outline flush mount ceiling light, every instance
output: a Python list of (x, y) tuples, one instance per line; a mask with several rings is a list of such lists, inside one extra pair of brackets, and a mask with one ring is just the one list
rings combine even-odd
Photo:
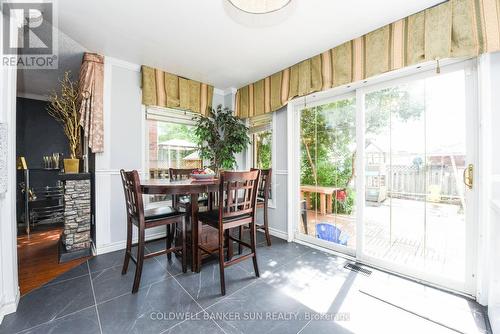
[(281, 10), (289, 4), (292, 0), (228, 0), (233, 6), (242, 11), (246, 13), (253, 14), (266, 14)]
[(277, 25), (285, 21), (291, 16), (295, 9), (297, 1), (287, 0), (222, 0), (226, 13), (235, 21), (240, 24), (253, 28), (262, 28)]

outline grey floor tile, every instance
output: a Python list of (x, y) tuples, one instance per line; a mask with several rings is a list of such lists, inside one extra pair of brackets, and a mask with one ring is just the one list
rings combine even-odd
[[(267, 272), (273, 272), (278, 268), (294, 260), (311, 251), (311, 249), (296, 243), (281, 242), (274, 244), (270, 247), (265, 246), (265, 244), (260, 244), (257, 248), (257, 258), (261, 275)], [(252, 260), (239, 263), (238, 266), (239, 266), (250, 273), (254, 272)]]
[[(125, 275), (121, 275), (122, 269), (121, 265), (94, 272), (91, 275), (97, 303), (99, 303), (127, 293), (131, 293), (135, 274), (135, 265), (131, 260), (129, 266), (127, 273)], [(154, 258), (144, 260), (140, 286), (142, 288), (147, 287), (148, 285), (165, 279), (171, 276)]]
[(200, 319), (194, 320), (187, 320), (177, 325), (160, 334), (224, 334), (221, 328), (212, 320), (207, 320), (203, 319), (203, 312), (199, 314)]
[(101, 270), (120, 265), (123, 265), (125, 250), (120, 250), (118, 251), (112, 252), (96, 256), (88, 260), (89, 266), (91, 272), (101, 271)]
[[(175, 277), (186, 291), (203, 307), (206, 307), (213, 304), (222, 298), (220, 290), (220, 278), (218, 262), (209, 262), (203, 264), (200, 273), (195, 273), (189, 272)], [(255, 281), (256, 277), (252, 274), (247, 272), (236, 266), (232, 266), (225, 269), (226, 296)]]
[(190, 314), (194, 315), (202, 310), (184, 290), (180, 286), (172, 277), (154, 284), (147, 288), (140, 290), (136, 295), (128, 294), (98, 305), (98, 309), (102, 325), (103, 333), (159, 333), (170, 328), (183, 320), (182, 317), (186, 314)]
[(74, 334), (98, 334), (100, 331), (97, 315), (95, 307), (91, 307), (59, 319), (23, 332), (23, 334), (65, 334), (69, 333)]
[(68, 271), (57, 277), (45, 285), (50, 285), (56, 283), (66, 280), (71, 279), (78, 277), (84, 276), (89, 274), (89, 272), (87, 262), (84, 262), (78, 266)]
[(27, 294), (21, 298), (18, 307), (17, 312), (6, 316), (0, 326), (0, 333), (13, 333), (36, 326), (74, 312), (81, 310), (94, 304), (94, 301), (89, 276), (85, 276), (77, 278), (37, 289)]
[(226, 316), (224, 320), (215, 320), (223, 329), (227, 333), (296, 333), (308, 323), (307, 317), (315, 312), (304, 305), (269, 285), (262, 282), (258, 282), (247, 287), (224, 299), (206, 310), (211, 316), (216, 317)]

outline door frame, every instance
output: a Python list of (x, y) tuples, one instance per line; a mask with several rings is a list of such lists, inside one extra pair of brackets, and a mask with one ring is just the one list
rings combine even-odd
[[(300, 210), (300, 110), (306, 107), (310, 107), (334, 101), (352, 94), (356, 94), (356, 143), (364, 143), (364, 131), (358, 131), (365, 128), (364, 119), (364, 93), (411, 80), (421, 79), (435, 75), (436, 69), (436, 62), (430, 62), (408, 68), (384, 74), (371, 79), (297, 98), (289, 102), (287, 114), (288, 158), (289, 175), (288, 180), (288, 241), (296, 241), (302, 243), (308, 243), (315, 247), (323, 248), (336, 254), (403, 276), (435, 286), (470, 296), (475, 296), (476, 292), (477, 248), (477, 239), (478, 229), (476, 223), (478, 214), (477, 207), (479, 192), (476, 184), (473, 192), (467, 190), (466, 195), (469, 204), (466, 216), (466, 236), (467, 234), (466, 271), (469, 276), (464, 286), (459, 286), (452, 281), (426, 274), (400, 266), (388, 261), (383, 261), (366, 256), (363, 251), (363, 205), (356, 206), (356, 249), (352, 252), (347, 248), (339, 245), (335, 245), (312, 237), (301, 235), (297, 231), (300, 220), (299, 214)], [(478, 172), (481, 168), (478, 158), (479, 124), (477, 68), (477, 59), (441, 61), (441, 73), (445, 73), (464, 69), (468, 78), (466, 82), (467, 138), (467, 155), (472, 154), (470, 163), (474, 163), (474, 179), (478, 180)], [(356, 180), (356, 203), (364, 203), (365, 195), (364, 158), (364, 145), (357, 145), (357, 157), (356, 166), (358, 173)]]

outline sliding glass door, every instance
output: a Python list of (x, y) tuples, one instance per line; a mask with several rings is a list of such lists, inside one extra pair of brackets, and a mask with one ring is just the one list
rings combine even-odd
[(472, 293), (474, 252), (474, 228), (472, 224), (474, 197), (473, 181), (477, 122), (475, 118), (475, 81), (471, 62), (445, 67), (440, 74), (428, 72), (353, 90), (350, 94), (314, 102), (299, 108), (297, 130), (300, 139), (299, 168), (300, 215), (296, 229), (296, 238), (354, 256), (360, 261), (467, 293)]
[(349, 253), (356, 249), (356, 230), (355, 178), (354, 169), (356, 146), (356, 102), (354, 94), (339, 97), (326, 103), (321, 103), (301, 110), (300, 119), (300, 183), (302, 224), (298, 225), (300, 234), (338, 250)]
[(469, 107), (468, 98), (472, 92), (468, 91), (468, 77), (466, 68), (460, 68), (447, 73), (403, 79), (363, 90), (365, 123), (364, 130), (364, 187), (365, 199), (363, 213), (363, 244), (361, 256), (366, 260), (403, 273), (408, 273), (464, 291), (469, 284), (471, 259), (467, 251), (472, 252), (472, 241), (467, 213), (472, 209), (473, 191), (466, 186), (468, 175), (472, 170), (474, 161), (474, 128), (473, 111)]

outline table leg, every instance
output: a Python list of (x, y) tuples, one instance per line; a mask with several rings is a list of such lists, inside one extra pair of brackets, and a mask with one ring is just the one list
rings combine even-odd
[(320, 209), (321, 215), (326, 215), (326, 195), (323, 193), (321, 193), (320, 196)]
[(199, 194), (195, 193), (191, 195), (191, 243), (192, 256), (191, 271), (194, 272), (199, 272), (199, 247), (198, 249), (199, 241), (199, 236), (200, 228), (199, 230), (198, 211), (198, 195)]
[(326, 198), (327, 204), (326, 202), (327, 209), (327, 213), (331, 214), (333, 213), (332, 208), (332, 195), (327, 193)]
[(310, 194), (309, 192), (305, 192), (304, 194), (306, 202), (306, 208), (307, 210), (311, 209), (311, 203)]

